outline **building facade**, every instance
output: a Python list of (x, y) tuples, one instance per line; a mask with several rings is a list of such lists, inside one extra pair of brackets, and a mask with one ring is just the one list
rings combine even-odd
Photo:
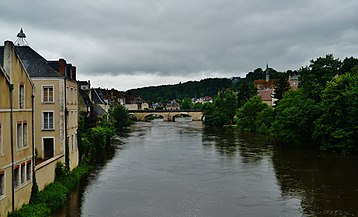
[[(70, 169), (71, 170), (78, 166), (79, 162), (79, 154), (77, 136), (78, 125), (79, 107), (79, 95), (78, 84), (76, 80), (76, 73), (77, 68), (71, 64), (68, 64), (65, 59), (60, 59), (57, 61), (49, 61), (49, 63), (53, 69), (57, 71), (61, 75), (64, 80), (64, 100), (65, 116), (64, 120), (65, 126), (65, 136), (64, 134), (65, 142), (65, 147), (68, 146), (68, 157)], [(65, 151), (65, 155), (67, 155), (66, 150)]]
[(0, 141), (0, 216), (6, 216), (8, 212), (22, 207), (22, 205), (28, 203), (31, 193), (33, 165), (33, 112), (33, 91), (34, 87), (26, 70), (12, 42), (7, 41), (0, 48)]

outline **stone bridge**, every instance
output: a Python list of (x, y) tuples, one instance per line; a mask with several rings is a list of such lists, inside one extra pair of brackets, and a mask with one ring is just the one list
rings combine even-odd
[(138, 121), (144, 121), (150, 116), (152, 116), (163, 117), (164, 121), (175, 121), (176, 116), (177, 117), (184, 116), (189, 116), (191, 117), (193, 121), (202, 121), (203, 117), (203, 113), (199, 110), (195, 110), (191, 109), (192, 110), (128, 110), (129, 115), (136, 119)]

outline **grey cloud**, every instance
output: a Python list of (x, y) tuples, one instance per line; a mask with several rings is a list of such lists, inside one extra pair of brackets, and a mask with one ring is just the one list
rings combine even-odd
[[(0, 23), (13, 27), (17, 32), (20, 27), (24, 27), (31, 45), (53, 54), (65, 57), (78, 66), (82, 73), (95, 74), (101, 73), (114, 75), (119, 74), (156, 73), (163, 75), (177, 75), (188, 76), (203, 71), (233, 72), (242, 73), (264, 66), (267, 61), (277, 70), (296, 69), (304, 64), (308, 64), (309, 59), (331, 53), (338, 57), (357, 56), (358, 28), (356, 24), (358, 4), (355, 0), (340, 2), (332, 0), (309, 0), (295, 1), (273, 0), (204, 0), (188, 1), (160, 0), (152, 1), (126, 0), (114, 1), (106, 0), (100, 1), (90, 0), (68, 1), (1, 1), (0, 6)], [(9, 28), (0, 28), (0, 35)]]

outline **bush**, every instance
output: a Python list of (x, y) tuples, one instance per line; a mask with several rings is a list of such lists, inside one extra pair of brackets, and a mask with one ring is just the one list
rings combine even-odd
[(63, 163), (58, 161), (56, 164), (55, 173), (55, 179), (59, 179), (65, 177), (66, 173), (65, 167)]
[(56, 210), (57, 209), (63, 205), (66, 199), (67, 195), (69, 191), (65, 186), (58, 182), (54, 182), (46, 186), (44, 190), (38, 193), (38, 197), (36, 201), (34, 201), (36, 205), (37, 204), (42, 203), (46, 204), (48, 208), (52, 210)]
[(41, 203), (37, 204), (30, 204), (24, 205), (21, 209), (9, 214), (9, 217), (46, 217), (50, 216), (51, 211), (44, 203)]

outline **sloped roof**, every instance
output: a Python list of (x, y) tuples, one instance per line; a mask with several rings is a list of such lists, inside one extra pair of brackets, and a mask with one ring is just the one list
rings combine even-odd
[(100, 89), (97, 89), (93, 88), (92, 91), (93, 89), (92, 94), (92, 99), (95, 104), (108, 104), (105, 101), (106, 99), (102, 92), (101, 93)]
[[(16, 51), (28, 73), (29, 73), (30, 77), (63, 77), (57, 72), (48, 64), (46, 59), (44, 58), (30, 47), (28, 46), (15, 46)], [(4, 46), (0, 46), (0, 62), (3, 62), (3, 58)]]
[(258, 90), (258, 94), (257, 95), (261, 97), (262, 101), (272, 101), (272, 95), (271, 97), (272, 91), (271, 89), (267, 89), (265, 90)]

